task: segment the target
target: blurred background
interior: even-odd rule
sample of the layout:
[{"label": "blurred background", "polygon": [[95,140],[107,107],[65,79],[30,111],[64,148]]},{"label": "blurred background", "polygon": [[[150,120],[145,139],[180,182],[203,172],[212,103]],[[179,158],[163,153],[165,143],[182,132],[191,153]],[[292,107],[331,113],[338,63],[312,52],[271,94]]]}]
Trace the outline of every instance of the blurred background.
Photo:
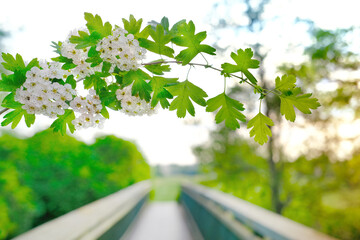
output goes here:
[{"label": "blurred background", "polygon": [[[84,26],[83,12],[99,14],[104,21],[120,25],[131,14],[147,23],[154,20],[159,22],[163,16],[168,16],[171,25],[182,19],[194,21],[198,32],[206,30],[209,36],[204,42],[217,48],[217,57],[209,60],[215,67],[230,59],[230,53],[240,48],[251,47],[261,62],[260,69],[254,73],[265,88],[273,88],[275,76],[287,73],[295,74],[299,84],[307,92],[312,92],[322,106],[310,115],[298,115],[295,123],[289,123],[279,115],[279,98],[269,98],[262,104],[263,110],[274,121],[273,136],[267,144],[259,147],[251,138],[245,124],[237,131],[228,130],[222,124],[215,125],[213,116],[199,108],[195,118],[176,119],[176,113],[160,110],[156,116],[133,118],[112,111],[103,129],[82,130],[64,137],[52,133],[48,128],[52,121],[41,116],[30,130],[23,122],[14,130],[3,126],[0,131],[0,239],[8,239],[67,212],[139,181],[152,178],[155,186],[151,196],[152,201],[176,200],[179,193],[179,182],[185,178],[224,191],[340,239],[360,239],[360,43],[360,24],[358,16],[359,3],[355,0],[312,1],[308,0],[222,0],[193,1],[187,0],[171,3],[167,1],[73,1],[65,0],[57,2],[12,0],[1,3],[0,28],[0,51],[13,54],[20,53],[27,62],[36,57],[48,60],[56,55],[51,47],[51,41],[63,41],[71,30]],[[190,79],[206,90],[212,98],[222,90],[222,79],[212,72],[197,69],[191,72]],[[255,115],[259,106],[252,89],[229,82],[227,92],[243,103],[249,116]],[[187,70],[179,68],[171,76],[185,80]]]}]

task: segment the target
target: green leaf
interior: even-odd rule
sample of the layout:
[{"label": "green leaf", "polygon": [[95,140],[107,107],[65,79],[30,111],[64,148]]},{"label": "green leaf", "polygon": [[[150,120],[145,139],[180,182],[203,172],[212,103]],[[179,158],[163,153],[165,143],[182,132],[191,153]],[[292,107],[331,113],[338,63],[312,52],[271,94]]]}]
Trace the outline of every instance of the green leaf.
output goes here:
[{"label": "green leaf", "polygon": [[134,35],[135,39],[139,39],[141,38],[146,39],[148,38],[150,34],[151,26],[149,25],[147,26],[140,32]]},{"label": "green leaf", "polygon": [[62,63],[73,63],[73,60],[69,58],[62,56],[57,56],[59,57],[51,58],[52,61],[54,61]]},{"label": "green leaf", "polygon": [[67,126],[72,134],[75,130],[75,128],[72,122],[75,118],[75,115],[73,111],[74,110],[66,109],[64,114],[62,115],[58,115],[58,119],[57,119],[52,123],[50,127],[54,129],[53,130],[54,132],[58,132],[62,135],[65,135]]},{"label": "green leaf", "polygon": [[79,36],[74,36],[76,35],[71,36],[69,40],[71,43],[76,44],[76,49],[82,49],[88,47],[96,46],[99,40],[103,38],[99,33],[95,32],[91,33],[90,35],[86,32],[82,31],[78,31]]},{"label": "green leaf", "polygon": [[132,90],[132,94],[133,96],[138,95],[141,99],[145,99],[148,103],[150,101],[152,89],[150,85],[146,80],[150,80],[151,78],[149,75],[140,69],[139,69],[135,71],[134,70],[130,70],[123,78],[123,86],[121,87],[127,86],[133,83]]},{"label": "green leaf", "polygon": [[16,99],[14,99],[15,93],[13,92],[9,94],[3,99],[1,106],[6,108],[10,108],[14,109],[21,108],[22,104],[14,100]]},{"label": "green leaf", "polygon": [[100,99],[103,105],[107,106],[111,104],[112,102],[117,101],[116,95],[116,91],[108,91],[108,90],[104,88],[102,89],[101,90],[99,94]]},{"label": "green leaf", "polygon": [[171,70],[170,66],[168,65],[162,65],[162,63],[158,63],[160,64],[149,65],[145,65],[145,68],[152,73],[158,75],[163,75],[165,71],[166,72],[170,72]]},{"label": "green leaf", "polygon": [[35,66],[39,67],[39,63],[37,59],[32,59],[26,66],[25,64],[22,57],[18,54],[17,53],[15,58],[10,54],[2,53],[2,57],[4,61],[2,64],[4,67],[6,69],[13,72],[14,73],[9,75],[3,74],[1,74],[0,85],[0,91],[4,91],[9,92],[14,91],[18,88],[25,82],[26,78],[26,72]]},{"label": "green leaf", "polygon": [[2,52],[2,57],[4,61],[2,64],[4,68],[8,70],[13,72],[18,71],[24,70],[25,68],[25,64],[21,56],[22,55],[16,54],[16,58],[14,58],[11,54],[3,53]]},{"label": "green leaf", "polygon": [[280,77],[277,77],[275,80],[275,88],[280,91],[286,91],[294,89],[296,86],[296,77],[293,75],[283,75],[280,80]]},{"label": "green leaf", "polygon": [[149,83],[151,86],[153,90],[153,96],[151,100],[151,106],[154,107],[158,104],[159,100],[161,105],[163,109],[169,108],[170,104],[167,99],[171,99],[174,97],[173,96],[165,87],[173,85],[177,82],[178,78],[165,78],[156,76],[155,75]]},{"label": "green leaf", "polygon": [[39,64],[39,62],[37,58],[35,58],[31,60],[26,66],[25,71],[27,71],[36,66],[36,67],[40,67]]},{"label": "green leaf", "polygon": [[33,123],[34,124],[36,116],[35,118],[35,114],[29,114],[25,113],[24,116],[26,125],[28,126],[26,127],[30,127]]},{"label": "green leaf", "polygon": [[301,89],[299,88],[295,88],[291,93],[291,95],[286,95],[284,94],[280,95],[281,104],[280,105],[280,111],[281,115],[284,115],[287,120],[294,122],[296,117],[295,111],[294,108],[295,107],[303,113],[306,114],[311,114],[311,110],[309,109],[317,109],[320,105],[320,104],[316,98],[311,98],[312,94],[301,94]]},{"label": "green leaf", "polygon": [[100,75],[102,74],[96,73],[89,76],[86,76],[84,82],[83,80],[84,87],[85,89],[89,89],[93,86],[96,91],[100,91],[102,88],[107,86],[106,82]]},{"label": "green leaf", "polygon": [[240,127],[239,121],[245,122],[246,120],[245,116],[239,111],[241,111],[245,110],[243,106],[243,104],[236,100],[231,98],[224,93],[221,93],[215,97],[208,100],[207,102],[207,106],[206,111],[209,112],[213,112],[220,108],[215,117],[215,120],[217,124],[223,121],[225,121],[225,126],[231,129],[235,130],[236,128],[240,128]]},{"label": "green leaf", "polygon": [[109,113],[105,105],[103,105],[101,112],[101,114],[104,118],[109,119],[110,118]]},{"label": "green leaf", "polygon": [[280,111],[281,115],[284,115],[287,120],[294,122],[296,118],[296,114],[294,108],[295,107],[303,113],[306,114],[311,114],[311,109],[317,109],[320,105],[317,98],[311,98],[312,94],[303,94],[300,88],[296,87],[296,80],[295,76],[291,75],[283,75],[280,80],[279,76],[275,80],[275,88],[282,93],[279,96],[281,101],[280,106]]},{"label": "green leaf", "polygon": [[274,124],[272,120],[268,117],[259,112],[256,116],[249,121],[247,125],[247,129],[252,128],[250,131],[250,137],[254,137],[254,140],[260,144],[261,145],[262,145],[268,141],[268,137],[271,137],[272,135],[270,128],[267,126],[273,126]]},{"label": "green leaf", "polygon": [[168,18],[164,16],[161,20],[160,24],[162,25],[164,30],[167,32],[169,32],[169,22]]},{"label": "green leaf", "polygon": [[208,45],[200,44],[206,37],[207,35],[205,31],[195,34],[195,25],[191,20],[188,24],[184,23],[177,26],[178,35],[181,34],[181,36],[174,37],[171,41],[175,44],[179,46],[187,47],[186,49],[181,51],[175,58],[177,60],[182,62],[182,65],[186,65],[198,54],[202,52],[212,55],[216,55],[215,54],[216,49]]},{"label": "green leaf", "polygon": [[178,84],[167,87],[166,88],[173,96],[177,96],[171,103],[169,109],[170,111],[177,110],[177,115],[180,119],[186,116],[186,112],[189,112],[190,115],[195,116],[195,111],[194,106],[190,98],[198,104],[202,106],[206,106],[206,101],[203,97],[207,97],[207,93],[197,86],[187,80]]},{"label": "green leaf", "polygon": [[[90,36],[95,32],[100,35],[100,39],[108,36],[112,34],[112,25],[108,22],[107,21],[104,25],[101,18],[99,15],[95,15],[95,16],[90,13],[85,13],[85,19],[87,22],[87,24],[86,25],[90,33]],[[96,33],[95,35],[92,36],[96,36]]]},{"label": "green leaf", "polygon": [[139,33],[140,33],[140,31],[143,19],[136,20],[133,15],[130,15],[129,20],[129,21],[124,18],[123,17],[122,21],[124,25],[124,29],[128,31],[128,33],[135,35]]},{"label": "green leaf", "polygon": [[150,35],[154,41],[151,41],[147,39],[140,38],[139,41],[140,46],[150,51],[158,54],[167,56],[171,58],[175,57],[173,56],[174,50],[166,45],[170,42],[172,37],[169,35],[165,35],[164,29],[162,25],[158,24],[155,31],[152,29],[150,29]]},{"label": "green leaf", "polygon": [[75,68],[77,65],[73,63],[65,63],[62,67],[62,69],[67,70]]},{"label": "green leaf", "polygon": [[248,69],[254,69],[259,68],[259,61],[254,59],[252,59],[253,55],[253,51],[249,48],[248,48],[244,50],[240,49],[237,52],[237,54],[233,52],[231,53],[231,57],[236,63],[236,65],[231,64],[229,63],[225,63],[221,65],[222,69],[223,69],[222,73],[225,74],[229,74],[237,72],[242,72],[247,78],[251,82],[256,85],[257,81],[254,76],[250,73]]},{"label": "green leaf", "polygon": [[75,68],[77,65],[73,63],[73,60],[69,58],[63,56],[60,56],[56,57],[51,59],[51,60],[62,63],[65,63],[62,65],[62,69],[67,70]]},{"label": "green leaf", "polygon": [[75,80],[73,75],[69,75],[66,80],[65,83],[66,83],[70,84],[73,89],[76,89],[76,80]]},{"label": "green leaf", "polygon": [[20,82],[19,79],[16,79],[14,74],[9,75],[9,76],[3,73],[1,74],[0,85],[0,91],[9,92],[14,91],[18,88],[25,82],[26,78],[22,78]]},{"label": "green leaf", "polygon": [[155,30],[157,25],[162,25],[164,29],[165,35],[169,35],[173,38],[181,35],[178,30],[178,27],[183,24],[186,24],[186,20],[181,20],[173,25],[171,29],[169,29],[170,27],[169,21],[167,17],[164,16],[161,20],[160,23],[156,21],[151,21],[149,26],[148,24],[148,28],[149,27],[154,30]]},{"label": "green leaf", "polygon": [[11,122],[11,128],[13,129],[18,125],[22,118],[24,116],[26,124],[29,128],[35,121],[35,115],[33,114],[28,114],[25,109],[20,108],[18,108],[6,114],[4,117],[5,120],[1,123],[1,126],[6,126],[10,124]]},{"label": "green leaf", "polygon": [[103,60],[100,56],[100,51],[99,53],[96,49],[96,46],[92,46],[89,50],[88,55],[88,57],[85,61],[92,64],[89,66],[93,67],[97,66],[103,62]]},{"label": "green leaf", "polygon": [[103,64],[101,72],[107,74],[105,73],[109,73],[111,67],[111,63],[104,61]]},{"label": "green leaf", "polygon": [[181,36],[181,33],[179,31],[179,26],[183,26],[181,25],[186,24],[186,20],[184,19],[182,20],[181,20],[173,25],[169,32],[166,33],[169,34],[173,37],[172,38],[178,37],[176,36]]},{"label": "green leaf", "polygon": [[56,49],[53,51],[59,54],[61,54],[61,48],[62,42],[58,41],[57,43],[53,41],[52,42],[51,48],[52,47]]}]

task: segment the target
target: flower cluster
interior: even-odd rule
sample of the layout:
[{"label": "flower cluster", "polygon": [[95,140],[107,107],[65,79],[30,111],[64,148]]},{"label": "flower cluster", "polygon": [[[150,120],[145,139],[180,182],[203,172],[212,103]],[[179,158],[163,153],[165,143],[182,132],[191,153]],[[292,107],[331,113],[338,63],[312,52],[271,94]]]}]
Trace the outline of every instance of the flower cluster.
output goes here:
[{"label": "flower cluster", "polygon": [[151,115],[157,113],[157,107],[151,107],[151,104],[141,99],[137,96],[132,96],[131,92],[132,86],[133,85],[128,85],[130,86],[125,87],[122,89],[118,89],[116,92],[117,99],[121,102],[121,107],[123,108],[119,111],[121,111],[128,115],[133,116],[141,116],[145,114],[150,116]]},{"label": "flower cluster", "polygon": [[75,76],[79,76],[77,77],[82,78],[89,76],[93,74],[97,71],[101,71],[102,65],[101,63],[100,65],[93,67],[91,67],[91,63],[85,62],[88,57],[88,52],[90,48],[90,47],[80,49],[76,49],[76,44],[74,44],[70,42],[70,38],[73,36],[79,36],[78,31],[83,31],[89,33],[88,29],[84,28],[82,29],[78,29],[71,31],[71,32],[61,46],[61,55],[65,57],[73,60],[73,62],[76,66],[75,68],[71,69],[71,73]]},{"label": "flower cluster", "polygon": [[15,100],[23,104],[22,108],[26,110],[30,114],[42,114],[54,118],[58,115],[63,115],[65,111],[70,106],[65,102],[72,100],[74,95],[76,94],[75,90],[68,84],[62,85],[57,82],[51,82],[51,79],[59,79],[66,78],[69,72],[61,69],[61,64],[56,62],[40,62],[40,68],[36,67],[31,68],[26,74],[27,78],[22,87],[18,88],[15,95]]},{"label": "flower cluster", "polygon": [[91,89],[86,97],[76,97],[70,102],[70,106],[71,106],[75,113],[79,113],[77,117],[72,122],[76,129],[95,127],[97,126],[101,128],[103,127],[103,123],[105,119],[101,114],[102,106],[100,98],[96,94],[95,90]]},{"label": "flower cluster", "polygon": [[140,47],[138,40],[134,39],[133,34],[127,34],[127,31],[119,27],[113,30],[113,34],[100,40],[95,49],[100,52],[100,56],[103,60],[108,62],[112,64],[112,68],[117,67],[122,71],[136,70],[139,66],[138,61],[145,58],[146,49]]}]

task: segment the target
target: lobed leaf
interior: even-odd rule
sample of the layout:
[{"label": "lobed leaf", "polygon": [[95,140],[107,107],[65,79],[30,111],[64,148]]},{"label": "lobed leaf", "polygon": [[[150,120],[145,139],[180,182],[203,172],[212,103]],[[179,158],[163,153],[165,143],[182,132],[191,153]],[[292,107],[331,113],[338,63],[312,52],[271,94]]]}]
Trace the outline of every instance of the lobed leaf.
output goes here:
[{"label": "lobed leaf", "polygon": [[240,112],[244,110],[243,104],[236,100],[231,98],[224,93],[221,93],[215,97],[208,100],[207,103],[206,111],[209,112],[213,112],[220,108],[215,117],[215,120],[217,124],[223,121],[225,121],[225,126],[231,129],[235,130],[236,128],[240,128],[239,120],[240,121],[245,122],[246,120],[245,116]]},{"label": "lobed leaf", "polygon": [[0,91],[9,92],[14,91],[20,87],[25,81],[27,79],[23,76],[20,76],[20,78],[18,78],[14,75],[16,74],[7,75],[3,73],[1,74],[0,85]]},{"label": "lobed leaf", "polygon": [[149,83],[151,86],[153,90],[153,95],[151,101],[151,106],[154,107],[158,104],[159,100],[163,109],[169,108],[170,104],[167,99],[172,99],[173,95],[164,87],[167,87],[173,85],[177,83],[178,78],[166,78],[155,76],[154,76]]},{"label": "lobed leaf", "polygon": [[280,113],[288,120],[294,122],[296,118],[296,114],[294,108],[295,107],[303,113],[306,114],[311,114],[311,109],[317,109],[320,105],[317,98],[311,98],[312,94],[303,94],[300,88],[296,87],[296,80],[295,76],[291,75],[283,75],[280,79],[278,76],[275,80],[275,88],[281,92],[279,96],[281,101],[280,106]]},{"label": "lobed leaf", "polygon": [[284,115],[287,120],[294,122],[296,118],[296,116],[294,108],[295,107],[303,113],[306,114],[311,114],[311,110],[309,109],[316,109],[320,106],[321,106],[317,99],[315,98],[311,98],[312,94],[298,94],[300,93],[297,89],[293,94],[288,96],[283,94],[279,96],[281,101],[280,107],[280,111],[281,115]]},{"label": "lobed leaf", "polygon": [[66,109],[64,114],[62,115],[58,115],[58,118],[52,123],[50,127],[54,129],[53,130],[54,132],[58,132],[62,135],[65,135],[66,133],[66,129],[69,128],[69,129],[72,134],[75,130],[75,126],[71,122],[75,119],[75,115],[73,111],[74,110]]},{"label": "lobed leaf", "polygon": [[187,47],[186,49],[181,51],[175,58],[177,61],[181,61],[183,66],[187,64],[198,54],[202,52],[212,55],[216,55],[215,54],[216,49],[208,45],[200,44],[206,37],[206,33],[205,31],[195,34],[195,25],[191,20],[188,24],[184,23],[177,25],[177,31],[180,36],[173,37],[171,41],[178,46]]},{"label": "lobed leaf", "polygon": [[22,104],[16,101],[15,100],[14,98],[15,94],[16,93],[12,92],[6,96],[3,100],[1,104],[2,107],[14,109],[21,108]]},{"label": "lobed leaf", "polygon": [[275,88],[280,91],[285,91],[294,89],[296,86],[296,77],[293,75],[283,75],[280,79],[280,77],[277,77],[275,80]]},{"label": "lobed leaf", "polygon": [[152,29],[148,30],[150,31],[150,35],[154,41],[151,41],[147,39],[141,38],[140,37],[139,42],[140,46],[150,51],[158,54],[167,56],[171,58],[175,57],[173,56],[174,50],[166,45],[170,42],[172,37],[169,35],[165,35],[164,29],[162,25],[158,24],[155,31]]},{"label": "lobed leaf", "polygon": [[250,137],[254,137],[254,140],[260,144],[261,145],[262,145],[268,141],[268,137],[271,137],[272,135],[270,128],[267,126],[273,126],[274,124],[272,120],[268,117],[259,112],[256,116],[249,121],[247,125],[247,129],[252,128],[250,131]]},{"label": "lobed leaf", "polygon": [[107,86],[106,82],[101,74],[101,73],[96,72],[98,73],[93,74],[89,76],[86,76],[84,82],[83,80],[84,87],[85,89],[89,89],[93,86],[96,91],[100,91],[102,88]]},{"label": "lobed leaf", "polygon": [[3,53],[2,52],[2,57],[4,61],[2,64],[4,68],[8,70],[13,72],[17,71],[21,71],[25,69],[25,64],[21,55],[17,54],[15,59],[11,54]]},{"label": "lobed leaf", "polygon": [[151,98],[151,94],[152,90],[151,85],[145,80],[150,80],[151,78],[149,75],[140,69],[139,69],[135,71],[134,70],[130,70],[126,75],[125,74],[122,80],[123,87],[129,85],[133,83],[132,90],[132,95],[138,95],[141,99],[145,99],[145,101],[149,102]]},{"label": "lobed leaf", "polygon": [[127,19],[123,18],[122,21],[124,25],[124,29],[129,33],[135,35],[139,33],[141,28],[142,22],[143,20],[141,18],[138,20],[135,19],[133,15],[130,15],[129,20],[129,22]]},{"label": "lobed leaf", "polygon": [[11,128],[13,129],[18,125],[24,115],[26,126],[29,127],[35,122],[35,115],[33,114],[28,114],[25,109],[19,108],[18,108],[6,114],[4,117],[5,120],[1,123],[1,126],[6,126],[10,124],[11,122]]},{"label": "lobed leaf", "polygon": [[109,22],[105,22],[105,24],[104,25],[101,18],[99,15],[95,15],[95,16],[90,13],[85,13],[85,19],[87,22],[87,24],[86,25],[90,33],[90,35],[94,33],[96,33],[92,36],[96,36],[98,33],[99,39],[111,35],[112,31],[112,26]]},{"label": "lobed leaf", "polygon": [[170,72],[171,70],[170,66],[168,65],[162,65],[162,63],[158,63],[160,64],[148,65],[146,65],[145,68],[152,73],[158,75],[163,75],[165,71],[166,72]]},{"label": "lobed leaf", "polygon": [[84,48],[96,46],[99,40],[103,38],[99,33],[95,32],[91,33],[90,35],[86,32],[82,31],[78,31],[79,36],[74,36],[76,35],[71,36],[69,40],[71,43],[76,44],[76,49],[82,49]]},{"label": "lobed leaf", "polygon": [[62,42],[58,41],[59,42],[52,41],[52,43],[51,47],[55,48],[54,52],[59,54],[60,56],[61,52],[61,48]]},{"label": "lobed leaf", "polygon": [[248,69],[254,69],[259,68],[259,61],[254,59],[252,59],[253,55],[253,51],[249,48],[248,48],[244,50],[240,49],[237,52],[237,54],[233,52],[231,54],[231,58],[235,61],[236,65],[228,63],[225,63],[221,65],[222,69],[223,69],[222,73],[225,74],[229,74],[238,72],[242,72],[246,77],[248,80],[254,84],[258,83],[257,82],[256,78],[250,73]]},{"label": "lobed leaf", "polygon": [[207,97],[206,91],[204,91],[199,87],[186,80],[186,81],[165,88],[174,96],[178,96],[171,102],[169,109],[170,111],[177,110],[177,115],[180,119],[186,116],[186,112],[189,112],[190,115],[195,116],[195,110],[191,100],[202,106],[206,106],[206,100],[203,98]]}]

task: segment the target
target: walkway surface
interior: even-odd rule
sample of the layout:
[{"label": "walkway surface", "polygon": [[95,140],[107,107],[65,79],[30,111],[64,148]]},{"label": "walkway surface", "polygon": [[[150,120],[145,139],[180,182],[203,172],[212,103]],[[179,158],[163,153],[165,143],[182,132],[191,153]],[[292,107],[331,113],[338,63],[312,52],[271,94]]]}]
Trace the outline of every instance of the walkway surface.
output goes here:
[{"label": "walkway surface", "polygon": [[153,202],[147,204],[144,209],[140,212],[138,217],[130,227],[128,231],[120,240],[197,240],[191,236],[191,232],[188,226],[186,216],[184,210],[181,205],[176,202]]}]

